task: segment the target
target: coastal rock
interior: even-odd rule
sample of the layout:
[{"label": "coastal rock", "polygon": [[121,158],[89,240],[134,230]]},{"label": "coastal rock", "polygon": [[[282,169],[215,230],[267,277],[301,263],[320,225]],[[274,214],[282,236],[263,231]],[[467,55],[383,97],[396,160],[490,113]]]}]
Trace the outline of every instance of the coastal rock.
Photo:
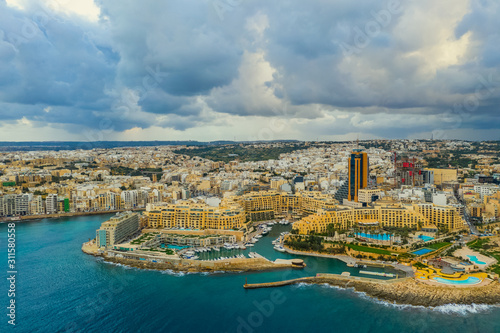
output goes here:
[{"label": "coastal rock", "polygon": [[363,292],[372,297],[381,300],[399,304],[407,304],[419,306],[429,306],[434,307],[447,304],[500,304],[500,285],[497,281],[485,286],[475,287],[450,287],[430,286],[425,284],[419,283],[412,279],[408,279],[401,282],[391,283],[377,283],[353,281],[346,282],[345,280],[332,278],[315,278],[308,281],[307,283],[321,284],[325,283],[346,288],[353,288],[359,292]]}]

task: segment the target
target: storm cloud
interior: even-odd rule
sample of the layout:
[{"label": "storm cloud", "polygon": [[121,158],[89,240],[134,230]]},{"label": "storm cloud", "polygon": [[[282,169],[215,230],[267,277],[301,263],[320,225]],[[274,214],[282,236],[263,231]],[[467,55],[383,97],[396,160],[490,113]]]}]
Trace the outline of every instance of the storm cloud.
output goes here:
[{"label": "storm cloud", "polygon": [[41,0],[0,0],[0,140],[14,140],[12,133],[30,132],[26,139],[54,140],[175,139],[217,140],[222,139],[329,139],[426,137],[476,139],[500,139],[494,130],[499,127],[500,77],[500,4],[492,0],[420,0],[360,1],[336,0],[288,1],[284,2],[216,0],[153,1],[111,0],[83,1],[78,8],[69,1]]}]

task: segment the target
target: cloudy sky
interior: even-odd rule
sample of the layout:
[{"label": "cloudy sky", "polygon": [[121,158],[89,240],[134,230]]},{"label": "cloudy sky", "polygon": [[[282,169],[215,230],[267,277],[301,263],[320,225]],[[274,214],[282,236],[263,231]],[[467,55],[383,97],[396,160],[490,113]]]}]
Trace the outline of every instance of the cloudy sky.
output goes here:
[{"label": "cloudy sky", "polygon": [[0,0],[0,141],[51,140],[93,141],[98,140],[270,140],[274,139],[329,140],[392,138],[493,139],[500,140],[500,1],[494,0],[357,0],[290,0],[286,1],[252,0],[181,0],[177,1],[137,0]]}]

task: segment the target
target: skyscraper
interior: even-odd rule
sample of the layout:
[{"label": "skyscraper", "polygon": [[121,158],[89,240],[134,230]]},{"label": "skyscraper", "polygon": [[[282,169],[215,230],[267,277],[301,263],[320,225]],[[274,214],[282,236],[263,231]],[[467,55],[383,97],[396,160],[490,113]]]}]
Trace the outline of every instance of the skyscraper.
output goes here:
[{"label": "skyscraper", "polygon": [[358,202],[358,190],[366,188],[368,186],[369,170],[369,162],[367,153],[362,151],[361,149],[354,149],[348,161],[348,168],[349,172],[348,183],[348,200]]}]

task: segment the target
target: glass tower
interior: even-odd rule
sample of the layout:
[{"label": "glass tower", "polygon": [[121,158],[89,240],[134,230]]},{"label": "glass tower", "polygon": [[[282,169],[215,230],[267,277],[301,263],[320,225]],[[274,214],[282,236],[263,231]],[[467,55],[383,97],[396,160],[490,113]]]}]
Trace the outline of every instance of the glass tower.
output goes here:
[{"label": "glass tower", "polygon": [[349,176],[348,177],[348,200],[358,202],[358,190],[366,188],[368,186],[369,170],[369,162],[367,153],[359,149],[354,149],[348,161]]}]

